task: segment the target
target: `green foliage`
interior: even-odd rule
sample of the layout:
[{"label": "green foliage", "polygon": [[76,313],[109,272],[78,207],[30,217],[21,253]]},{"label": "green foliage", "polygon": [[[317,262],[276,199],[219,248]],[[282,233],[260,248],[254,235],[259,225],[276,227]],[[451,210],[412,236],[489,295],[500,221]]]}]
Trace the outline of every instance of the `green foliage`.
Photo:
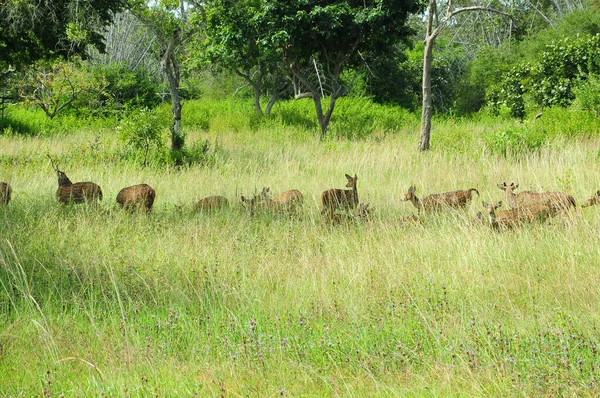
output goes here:
[{"label": "green foliage", "polygon": [[547,143],[547,136],[539,130],[532,130],[523,125],[519,126],[518,125],[509,127],[500,131],[488,134],[485,138],[487,146],[492,152],[506,157],[531,153],[537,150]]},{"label": "green foliage", "polygon": [[118,124],[117,118],[113,117],[105,117],[83,116],[72,113],[63,113],[50,120],[40,108],[30,108],[22,106],[9,106],[5,111],[5,117],[0,120],[0,134],[4,133],[13,135],[36,136],[40,136],[49,137],[55,135],[68,134],[83,130],[96,129],[108,129],[115,128]]},{"label": "green foliage", "polygon": [[4,70],[7,65],[25,66],[40,59],[60,57],[64,58],[75,55],[85,55],[86,45],[92,45],[100,50],[104,48],[103,39],[103,32],[104,26],[111,22],[115,13],[119,12],[125,7],[125,3],[111,0],[87,1],[74,2],[68,1],[41,2],[32,0],[6,0],[1,3],[0,22],[0,69]]},{"label": "green foliage", "polygon": [[525,95],[529,94],[534,102],[541,107],[556,106],[567,106],[571,104],[575,96],[574,89],[581,81],[585,81],[590,73],[600,70],[600,33],[599,35],[564,39],[554,44],[548,45],[537,62],[522,64],[504,75],[504,79],[495,87],[489,98],[492,106],[502,103],[510,108],[513,116],[522,119],[525,115]]},{"label": "green foliage", "polygon": [[104,88],[102,92],[95,92],[85,98],[82,104],[78,104],[77,108],[83,113],[103,114],[101,112],[121,112],[141,107],[152,108],[156,107],[160,102],[160,98],[158,96],[159,84],[142,66],[133,71],[129,70],[125,63],[113,63],[108,65],[99,64],[101,65],[88,66],[87,73],[93,81],[103,82]]},{"label": "green foliage", "polygon": [[146,108],[142,108],[134,111],[125,117],[121,122],[119,129],[119,139],[139,151],[143,151],[144,155],[143,164],[147,165],[148,154],[151,148],[155,148],[160,149],[163,144],[164,132],[166,126],[163,124],[159,114]]},{"label": "green foliage", "polygon": [[60,112],[68,107],[73,105],[79,96],[83,93],[98,92],[102,92],[104,88],[104,82],[89,79],[78,62],[68,62],[59,60],[50,63],[45,61],[38,62],[29,69],[20,83],[19,93],[23,100],[28,104],[32,104],[41,108],[48,117],[52,119]]},{"label": "green foliage", "polygon": [[590,74],[586,80],[581,82],[578,86],[574,87],[573,91],[575,95],[575,105],[578,109],[592,111],[596,117],[600,117],[600,74]]}]

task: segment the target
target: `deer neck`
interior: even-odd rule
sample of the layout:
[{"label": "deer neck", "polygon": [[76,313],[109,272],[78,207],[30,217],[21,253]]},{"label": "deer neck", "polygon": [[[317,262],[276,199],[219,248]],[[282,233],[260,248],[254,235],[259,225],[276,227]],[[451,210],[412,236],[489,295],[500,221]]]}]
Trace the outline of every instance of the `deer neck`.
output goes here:
[{"label": "deer neck", "polygon": [[420,211],[423,209],[423,204],[421,199],[419,198],[414,194],[412,194],[410,198],[410,200],[414,206],[415,207]]},{"label": "deer neck", "polygon": [[355,182],[353,186],[351,191],[352,199],[354,206],[357,206],[359,202],[357,189],[356,182]]}]

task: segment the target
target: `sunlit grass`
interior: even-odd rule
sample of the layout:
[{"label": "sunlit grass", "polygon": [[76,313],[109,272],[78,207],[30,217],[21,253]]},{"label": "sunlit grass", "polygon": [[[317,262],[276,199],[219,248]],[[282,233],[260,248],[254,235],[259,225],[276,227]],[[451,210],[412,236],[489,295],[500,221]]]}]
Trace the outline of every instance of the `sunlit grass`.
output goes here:
[{"label": "sunlit grass", "polygon": [[[375,395],[595,395],[599,392],[597,364],[600,292],[597,288],[600,216],[596,207],[576,211],[570,223],[561,218],[503,233],[494,232],[474,217],[482,202],[503,200],[503,193],[495,185],[503,181],[520,183],[523,189],[569,191],[580,203],[600,187],[597,171],[597,141],[561,142],[529,155],[505,159],[492,154],[483,147],[466,153],[443,147],[424,154],[416,153],[416,130],[359,141],[335,140],[320,141],[309,135],[273,140],[271,130],[244,135],[240,132],[192,132],[188,142],[204,139],[220,147],[214,163],[207,167],[145,168],[130,162],[118,162],[116,135],[108,131],[97,139],[94,132],[45,139],[0,137],[0,178],[14,186],[13,202],[0,213],[0,313],[4,314],[0,338],[0,391],[6,395],[174,396]],[[319,205],[321,191],[345,185],[344,173],[357,174],[360,200],[377,208],[372,222],[328,226],[321,220]],[[417,186],[417,195],[474,187],[481,193],[464,212],[425,216],[422,225],[404,225],[399,218],[417,213],[411,203],[401,201],[410,184]],[[298,219],[260,215],[251,220],[243,211],[238,197],[258,192],[265,185],[275,193],[294,188],[304,192],[305,204]],[[54,197],[58,182],[46,154],[57,158],[72,181],[95,181],[103,188],[104,199],[99,210],[78,206],[59,207]],[[150,216],[124,213],[116,208],[115,197],[122,187],[144,182],[157,189],[155,208]],[[192,215],[194,201],[209,195],[226,195],[232,208],[213,214]],[[474,133],[472,124],[465,123],[465,134]]]}]

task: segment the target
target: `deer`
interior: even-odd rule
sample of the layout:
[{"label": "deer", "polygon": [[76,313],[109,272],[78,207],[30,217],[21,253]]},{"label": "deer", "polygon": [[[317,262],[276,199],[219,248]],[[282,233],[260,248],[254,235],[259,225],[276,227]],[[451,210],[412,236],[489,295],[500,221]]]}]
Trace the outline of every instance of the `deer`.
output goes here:
[{"label": "deer", "polygon": [[592,196],[584,202],[581,206],[583,208],[595,205],[597,205],[600,198],[600,191],[599,189],[596,193],[592,194]]},{"label": "deer", "polygon": [[146,184],[139,184],[137,185],[131,186],[121,189],[118,194],[116,200],[118,205],[126,210],[143,209],[147,212],[151,211],[156,195],[155,189]]},{"label": "deer", "polygon": [[294,189],[283,192],[272,199],[269,198],[270,187],[264,187],[262,191],[259,195],[255,195],[251,200],[243,196],[241,198],[242,202],[250,216],[254,216],[258,210],[260,212],[267,211],[273,213],[283,213],[294,214],[303,203],[304,199],[303,194],[298,190]]},{"label": "deer", "polygon": [[220,196],[211,196],[204,198],[197,202],[194,206],[194,213],[201,212],[206,212],[220,210],[228,207],[229,205],[227,198]]},{"label": "deer", "polygon": [[75,204],[88,203],[97,204],[97,200],[102,200],[103,195],[100,186],[92,182],[82,182],[72,183],[65,173],[59,170],[58,165],[50,158],[53,167],[57,174],[58,180],[58,188],[56,194],[58,201],[63,204]]},{"label": "deer", "polygon": [[571,207],[576,208],[577,206],[574,198],[569,194],[561,192],[539,192],[523,191],[517,194],[513,193],[520,185],[513,182],[509,185],[504,182],[502,184],[498,184],[498,187],[505,192],[505,199],[511,208],[526,208],[531,206],[546,205],[550,207],[553,216],[562,211],[567,211]]},{"label": "deer", "polygon": [[496,210],[502,206],[502,201],[500,201],[496,204],[489,204],[482,200],[482,205],[487,211],[490,224],[494,229],[501,230],[511,229],[517,226],[525,223],[529,223],[537,221],[543,222],[552,216],[552,211],[551,207],[545,204],[535,204],[525,208],[518,208],[502,211],[496,214]]},{"label": "deer", "polygon": [[327,219],[332,220],[335,210],[352,211],[359,205],[359,199],[356,185],[358,178],[356,174],[352,177],[346,173],[345,176],[348,181],[346,187],[351,189],[330,189],[323,192],[321,196],[322,209],[321,214],[325,214]]},{"label": "deer", "polygon": [[376,209],[375,207],[370,207],[370,203],[365,204],[361,202],[358,207],[358,215],[354,216],[349,214],[335,213],[326,219],[329,222],[334,225],[338,225],[344,222],[354,221],[358,221],[366,223],[371,223],[373,220],[373,214]]},{"label": "deer", "polygon": [[419,212],[434,212],[449,208],[459,209],[467,207],[472,198],[472,192],[476,192],[479,197],[479,191],[475,188],[470,188],[466,190],[460,190],[437,194],[432,194],[422,199],[418,198],[415,194],[417,188],[413,185],[409,187],[407,194],[406,193],[403,201],[411,201]]},{"label": "deer", "polygon": [[11,199],[12,192],[12,188],[8,183],[4,182],[0,182],[0,206],[7,206],[9,203]]}]

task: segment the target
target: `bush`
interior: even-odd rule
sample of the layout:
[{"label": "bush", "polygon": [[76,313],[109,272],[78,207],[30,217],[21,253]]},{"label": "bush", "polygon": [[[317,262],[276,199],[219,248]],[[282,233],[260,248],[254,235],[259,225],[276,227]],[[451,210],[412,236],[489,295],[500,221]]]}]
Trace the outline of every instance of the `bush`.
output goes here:
[{"label": "bush", "polygon": [[600,75],[596,74],[590,74],[587,80],[581,82],[573,89],[575,96],[575,100],[574,104],[577,109],[591,111],[596,117],[600,117]]},{"label": "bush", "polygon": [[161,121],[160,114],[156,112],[151,111],[147,108],[143,108],[132,112],[124,119],[119,127],[119,138],[133,148],[144,153],[143,164],[147,165],[149,151],[153,147],[159,149],[163,146],[163,133],[166,127]]},{"label": "bush", "polygon": [[511,126],[501,131],[491,133],[485,136],[486,145],[492,152],[500,155],[506,157],[531,153],[540,148],[548,142],[548,138],[543,130],[529,129],[523,124],[518,126]]}]

